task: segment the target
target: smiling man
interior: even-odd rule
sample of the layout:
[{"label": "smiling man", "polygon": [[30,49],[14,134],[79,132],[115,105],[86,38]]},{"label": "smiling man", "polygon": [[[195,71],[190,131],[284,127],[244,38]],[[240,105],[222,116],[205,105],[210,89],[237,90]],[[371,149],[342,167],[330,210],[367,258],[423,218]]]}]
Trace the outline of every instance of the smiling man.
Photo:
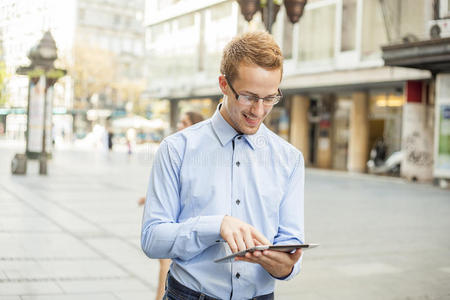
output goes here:
[{"label": "smiling man", "polygon": [[253,252],[231,263],[214,263],[214,259],[259,245],[304,244],[303,218],[304,162],[301,153],[291,145],[270,131],[262,122],[282,97],[279,87],[282,76],[282,66],[283,60],[280,48],[269,34],[264,32],[252,32],[236,37],[225,47],[222,59],[219,85],[224,97],[213,117],[168,137],[161,143],[152,168],[143,219],[141,243],[144,251],[150,258],[173,258],[168,278],[165,299],[274,299],[274,280],[289,280],[299,272],[301,251],[286,253],[268,250]]}]

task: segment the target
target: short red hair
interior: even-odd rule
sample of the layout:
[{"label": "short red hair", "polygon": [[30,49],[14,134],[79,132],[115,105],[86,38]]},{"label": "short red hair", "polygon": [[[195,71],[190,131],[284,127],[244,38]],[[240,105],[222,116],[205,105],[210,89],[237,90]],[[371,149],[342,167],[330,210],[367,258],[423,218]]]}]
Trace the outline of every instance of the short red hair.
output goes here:
[{"label": "short red hair", "polygon": [[224,75],[232,82],[239,76],[238,69],[240,63],[257,65],[263,68],[271,70],[280,69],[282,75],[283,67],[283,58],[281,49],[269,33],[261,31],[257,31],[253,32],[248,32],[238,36],[228,43],[224,49],[221,63],[220,72]]}]

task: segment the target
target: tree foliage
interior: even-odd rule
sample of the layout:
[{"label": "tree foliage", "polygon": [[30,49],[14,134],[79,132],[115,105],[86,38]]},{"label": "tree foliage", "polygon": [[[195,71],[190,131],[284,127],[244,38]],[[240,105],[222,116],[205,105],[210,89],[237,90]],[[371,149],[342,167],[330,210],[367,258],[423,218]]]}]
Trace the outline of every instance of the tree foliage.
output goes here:
[{"label": "tree foliage", "polygon": [[69,73],[74,79],[74,87],[75,99],[89,99],[96,93],[102,93],[113,83],[116,77],[117,66],[114,55],[110,52],[102,49],[87,45],[82,46],[75,46],[73,63],[69,68]]},{"label": "tree foliage", "polygon": [[91,97],[96,94],[105,97],[112,102],[119,103],[132,102],[135,110],[139,107],[139,101],[140,95],[144,88],[144,84],[143,80],[132,80],[128,78],[121,68],[119,59],[114,53],[85,43],[80,43],[74,47],[73,58],[73,63],[68,66],[69,75],[74,79],[74,94],[76,101],[82,100],[91,101]]}]

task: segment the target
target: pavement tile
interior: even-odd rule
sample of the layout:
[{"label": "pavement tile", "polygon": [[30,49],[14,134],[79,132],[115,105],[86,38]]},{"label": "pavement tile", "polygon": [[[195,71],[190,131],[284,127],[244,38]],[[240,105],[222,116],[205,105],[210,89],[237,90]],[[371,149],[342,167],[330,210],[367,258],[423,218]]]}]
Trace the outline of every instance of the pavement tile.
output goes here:
[{"label": "pavement tile", "polygon": [[339,273],[349,276],[365,276],[383,274],[398,273],[402,272],[402,270],[391,265],[383,263],[360,263],[358,264],[347,264],[349,265],[335,267]]},{"label": "pavement tile", "polygon": [[21,299],[24,300],[118,300],[118,299],[115,295],[108,293],[88,293],[84,294],[80,294],[62,295],[46,295],[26,296],[22,296]]},{"label": "pavement tile", "polygon": [[156,294],[157,293],[153,291],[150,291],[146,292],[118,292],[114,293],[117,298],[121,300],[150,300],[155,299]]},{"label": "pavement tile", "polygon": [[130,263],[124,264],[125,269],[135,276],[148,283],[150,287],[156,289],[157,284],[159,279],[159,261],[156,259],[147,259],[146,263]]},{"label": "pavement tile", "polygon": [[103,260],[83,260],[79,260],[69,261],[49,261],[40,263],[41,267],[45,270],[46,273],[52,274],[52,278],[94,278],[117,277],[124,277],[128,276],[124,271],[111,263],[111,262]]},{"label": "pavement tile", "polygon": [[0,233],[0,244],[2,248],[0,252],[0,258],[65,258],[95,258],[99,256],[80,241],[73,237],[65,233]]},{"label": "pavement tile", "polygon": [[26,216],[28,217],[20,216],[0,216],[0,232],[16,232],[14,231],[22,232],[59,232],[62,230],[49,220],[40,216]]},{"label": "pavement tile", "polygon": [[0,295],[4,296],[7,295],[27,295],[48,294],[58,294],[63,293],[61,289],[56,283],[52,282],[34,282],[0,282]]},{"label": "pavement tile", "polygon": [[136,248],[129,244],[116,238],[94,238],[90,239],[86,239],[86,242],[99,251],[111,259],[118,262],[122,264],[135,262],[136,263],[145,263],[147,260],[147,258],[140,248]]},{"label": "pavement tile", "polygon": [[33,260],[0,260],[0,270],[4,273],[6,278],[10,280],[35,279],[50,278],[51,274],[41,267],[39,263]]},{"label": "pavement tile", "polygon": [[139,221],[140,222],[128,223],[104,223],[101,225],[110,232],[113,232],[114,234],[124,238],[128,238],[133,237],[137,240],[139,241],[140,240],[141,232],[141,222]]},{"label": "pavement tile", "polygon": [[12,200],[5,200],[1,198],[6,194],[0,194],[0,216],[2,217],[11,216],[22,217],[26,217],[39,216],[38,212],[28,207],[24,204],[20,202],[16,199]]},{"label": "pavement tile", "polygon": [[66,293],[79,293],[108,292],[126,292],[124,291],[133,292],[144,292],[149,291],[149,287],[148,287],[141,282],[136,279],[110,279],[106,280],[91,280],[69,281],[62,281],[58,283],[61,288]]}]

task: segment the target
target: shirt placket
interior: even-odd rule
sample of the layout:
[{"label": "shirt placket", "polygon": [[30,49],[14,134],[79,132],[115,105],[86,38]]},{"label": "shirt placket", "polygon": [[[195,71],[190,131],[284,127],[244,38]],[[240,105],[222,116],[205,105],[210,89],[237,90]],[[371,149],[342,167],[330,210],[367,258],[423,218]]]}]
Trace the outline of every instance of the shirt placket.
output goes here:
[{"label": "shirt placket", "polygon": [[[243,207],[242,198],[242,185],[244,181],[243,174],[243,156],[244,146],[243,139],[242,135],[237,135],[233,140],[233,144],[232,175],[232,182],[231,213],[233,217],[243,220],[242,207]],[[232,299],[237,298],[240,293],[239,288],[242,275],[242,270],[238,267],[243,264],[232,263],[231,267],[233,295]]]}]

